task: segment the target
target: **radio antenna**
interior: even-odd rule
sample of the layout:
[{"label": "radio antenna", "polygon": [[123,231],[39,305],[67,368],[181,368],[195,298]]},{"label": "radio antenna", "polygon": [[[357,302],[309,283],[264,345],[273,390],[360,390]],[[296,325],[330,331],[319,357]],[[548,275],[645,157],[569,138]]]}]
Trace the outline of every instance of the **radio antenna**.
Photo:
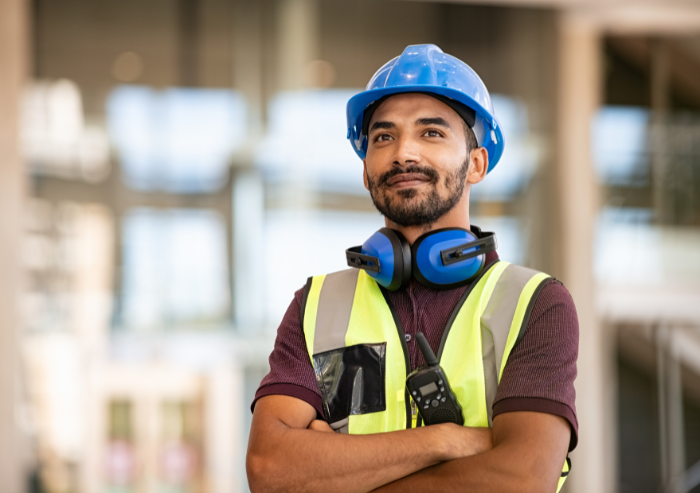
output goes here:
[{"label": "radio antenna", "polygon": [[419,348],[425,359],[427,365],[432,366],[438,366],[438,361],[435,355],[429,345],[428,342],[423,333],[418,332],[416,336],[418,343]]}]

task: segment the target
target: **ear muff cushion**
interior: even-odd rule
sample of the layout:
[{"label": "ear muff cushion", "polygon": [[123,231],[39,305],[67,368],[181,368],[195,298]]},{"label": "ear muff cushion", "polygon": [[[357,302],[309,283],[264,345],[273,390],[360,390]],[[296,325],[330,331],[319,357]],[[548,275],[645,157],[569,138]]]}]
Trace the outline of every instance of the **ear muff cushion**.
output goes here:
[{"label": "ear muff cushion", "polygon": [[393,253],[393,273],[391,283],[384,287],[392,291],[407,287],[411,277],[411,248],[408,242],[400,232],[387,228],[381,228],[379,232],[388,238],[391,242]]},{"label": "ear muff cushion", "polygon": [[459,262],[447,265],[443,265],[440,253],[443,250],[459,246],[459,245],[478,240],[471,232],[460,228],[447,228],[427,233],[416,240],[412,247],[412,268],[413,276],[422,284],[435,289],[449,289],[465,285],[481,273],[486,255],[482,255]]},{"label": "ear muff cushion", "polygon": [[379,259],[380,268],[379,272],[366,271],[380,285],[392,291],[397,290],[408,285],[411,275],[411,250],[407,240],[398,232],[385,227],[374,233],[362,246],[360,251],[364,254],[374,256]]}]

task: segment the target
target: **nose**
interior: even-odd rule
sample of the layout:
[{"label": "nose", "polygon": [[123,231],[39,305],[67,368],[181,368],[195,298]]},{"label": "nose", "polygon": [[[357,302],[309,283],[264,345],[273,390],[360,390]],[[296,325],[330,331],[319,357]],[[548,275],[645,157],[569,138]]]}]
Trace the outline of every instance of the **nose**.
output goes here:
[{"label": "nose", "polygon": [[407,166],[413,164],[420,164],[421,158],[418,145],[410,135],[403,135],[398,140],[394,157],[394,165]]}]

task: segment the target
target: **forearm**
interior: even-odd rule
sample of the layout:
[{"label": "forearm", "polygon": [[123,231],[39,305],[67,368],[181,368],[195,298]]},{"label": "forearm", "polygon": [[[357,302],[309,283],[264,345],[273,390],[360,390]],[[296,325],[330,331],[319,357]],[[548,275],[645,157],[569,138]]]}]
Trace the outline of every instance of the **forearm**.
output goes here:
[{"label": "forearm", "polygon": [[554,493],[564,464],[570,432],[567,422],[559,416],[530,412],[514,412],[500,415],[495,419],[493,431],[494,447],[484,452],[432,466],[389,484],[377,491],[383,493],[399,492],[404,493],[432,491],[467,493],[471,492],[486,493],[494,492],[505,493]]},{"label": "forearm", "polygon": [[[484,440],[483,430],[473,430],[473,449],[469,447],[468,435],[472,430],[460,428],[460,440],[452,440],[449,435],[455,432],[446,425],[370,435],[348,435],[285,427],[285,429],[276,430],[274,443],[252,442],[248,457],[248,474],[252,492],[284,491],[364,493],[443,461],[468,454],[472,449],[474,454],[482,449]],[[457,448],[450,445],[456,442]]]},{"label": "forearm", "polygon": [[513,460],[512,456],[497,447],[491,451],[442,463],[429,467],[377,489],[375,493],[423,493],[427,491],[438,491],[446,493],[456,492],[465,493],[475,492],[482,493],[499,493],[556,492],[556,481],[549,480],[543,485],[542,477],[536,477],[537,467],[529,467],[529,458],[523,455],[520,459],[524,464]]}]

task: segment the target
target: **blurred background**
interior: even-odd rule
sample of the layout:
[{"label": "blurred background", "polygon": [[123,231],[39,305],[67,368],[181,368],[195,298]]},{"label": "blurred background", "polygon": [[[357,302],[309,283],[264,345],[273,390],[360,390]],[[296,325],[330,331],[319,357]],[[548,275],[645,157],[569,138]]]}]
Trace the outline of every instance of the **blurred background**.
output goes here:
[{"label": "blurred background", "polygon": [[375,70],[410,44],[433,43],[470,64],[488,85],[508,143],[502,163],[473,192],[472,223],[498,233],[501,258],[543,270],[564,281],[576,301],[581,321],[581,352],[576,392],[581,434],[566,492],[700,492],[700,4],[694,0],[509,0],[505,1],[269,0],[0,0],[0,487],[1,493],[247,493],[244,463],[252,397],[263,375],[281,316],[308,276],[345,268],[344,249],[362,242],[383,223],[361,183],[362,166],[346,140],[345,103],[363,88]]}]

